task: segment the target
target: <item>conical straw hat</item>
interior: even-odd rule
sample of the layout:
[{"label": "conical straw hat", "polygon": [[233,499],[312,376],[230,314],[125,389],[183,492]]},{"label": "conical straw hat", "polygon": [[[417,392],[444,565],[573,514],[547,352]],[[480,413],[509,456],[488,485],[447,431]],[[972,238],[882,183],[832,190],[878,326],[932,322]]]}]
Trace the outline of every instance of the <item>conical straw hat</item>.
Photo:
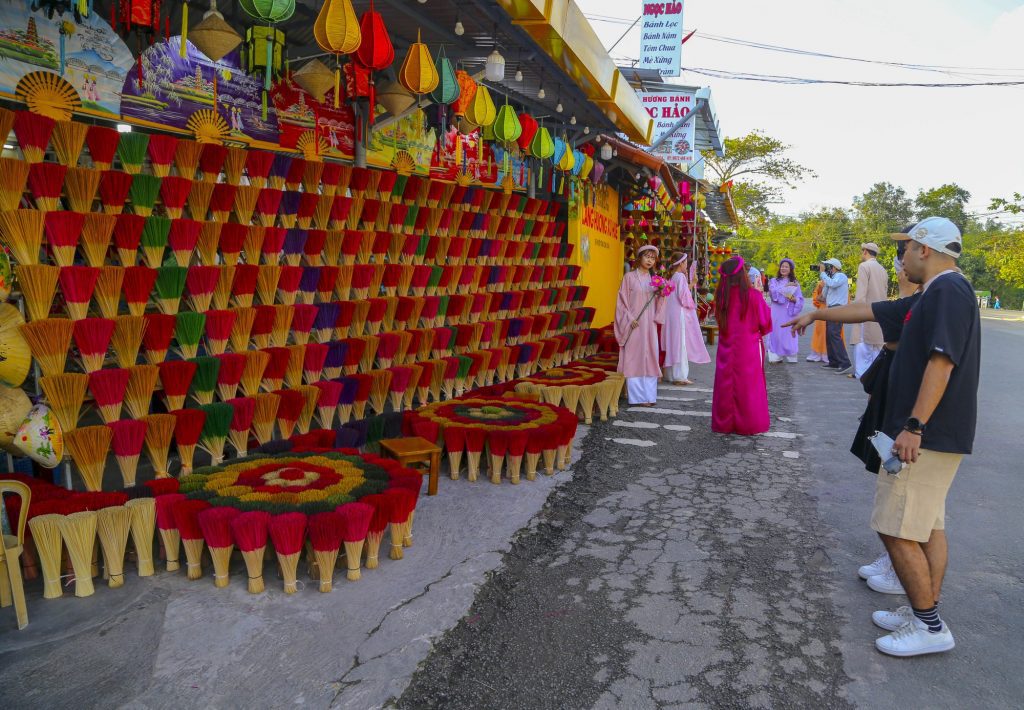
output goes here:
[{"label": "conical straw hat", "polygon": [[14,446],[14,442],[16,433],[32,407],[30,400],[24,391],[19,388],[13,388],[0,385],[0,447],[11,453],[20,454],[19,450]]},{"label": "conical straw hat", "polygon": [[31,352],[26,341],[20,331],[19,326],[24,324],[24,319],[18,309],[9,304],[4,303],[0,305],[0,383],[13,387],[18,387],[24,382],[31,366]]}]

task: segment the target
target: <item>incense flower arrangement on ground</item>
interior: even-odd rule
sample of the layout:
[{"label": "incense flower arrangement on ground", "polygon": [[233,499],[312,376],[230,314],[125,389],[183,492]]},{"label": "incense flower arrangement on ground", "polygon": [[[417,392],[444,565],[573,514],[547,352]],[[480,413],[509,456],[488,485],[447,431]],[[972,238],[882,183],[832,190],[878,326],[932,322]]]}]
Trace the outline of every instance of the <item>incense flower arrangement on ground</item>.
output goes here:
[{"label": "incense flower arrangement on ground", "polygon": [[388,486],[389,475],[385,469],[360,456],[328,452],[298,456],[254,457],[223,465],[200,468],[180,480],[180,491],[188,497],[208,501],[211,505],[233,507],[243,511],[261,510],[275,514],[290,511],[313,513],[333,510],[338,506],[369,495],[383,492]]},{"label": "incense flower arrangement on ground", "polygon": [[407,414],[406,425],[411,433],[439,443],[447,449],[452,479],[458,479],[464,450],[466,454],[469,481],[475,481],[480,471],[480,461],[485,449],[489,455],[490,478],[493,483],[500,483],[506,456],[508,460],[508,476],[511,483],[518,483],[522,464],[525,458],[527,480],[534,480],[541,456],[548,476],[567,466],[570,445],[576,430],[577,418],[572,412],[552,404],[515,398],[467,397],[456,400],[431,403]]},{"label": "incense flower arrangement on ground", "polygon": [[609,414],[615,416],[618,410],[617,403],[625,382],[624,378],[616,373],[583,366],[570,366],[562,368],[554,368],[519,380],[515,388],[517,392],[540,395],[544,401],[556,405],[561,405],[573,412],[578,412],[587,424],[592,423],[593,410],[596,403],[601,421],[607,421]]}]

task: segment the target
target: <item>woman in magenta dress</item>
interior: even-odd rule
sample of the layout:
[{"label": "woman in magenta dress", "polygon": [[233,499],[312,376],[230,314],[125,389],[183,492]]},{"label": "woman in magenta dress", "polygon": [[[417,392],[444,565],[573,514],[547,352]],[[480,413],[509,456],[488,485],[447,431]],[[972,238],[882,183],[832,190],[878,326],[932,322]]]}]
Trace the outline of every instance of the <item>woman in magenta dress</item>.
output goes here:
[{"label": "woman in magenta dress", "polygon": [[712,408],[712,430],[716,432],[752,435],[768,431],[770,423],[764,367],[763,337],[771,331],[772,321],[769,309],[762,296],[751,289],[741,256],[735,256],[724,262],[719,269],[720,279],[715,295],[714,307],[719,328],[719,340],[716,358],[716,370]]},{"label": "woman in magenta dress", "polygon": [[[652,271],[657,263],[658,249],[652,245],[645,245],[638,250],[635,268],[624,276],[618,295],[614,325],[614,334],[620,348],[618,370],[627,380],[628,402],[633,405],[653,406],[657,397],[657,382],[661,374],[657,325],[663,323],[664,298],[656,295],[652,283]],[[653,295],[655,299],[647,305]]]},{"label": "woman in magenta dress", "polygon": [[687,275],[692,269],[687,270],[687,255],[676,252],[672,258],[673,262],[669,267],[671,275],[670,282],[675,290],[667,297],[664,322],[661,333],[662,349],[665,354],[663,368],[665,380],[676,385],[689,385],[694,383],[689,379],[689,363],[710,363],[710,356],[706,349]]},{"label": "woman in magenta dress", "polygon": [[790,363],[796,363],[799,344],[798,337],[792,328],[783,328],[782,324],[794,318],[802,312],[804,301],[800,285],[796,278],[794,261],[784,257],[779,265],[777,276],[769,281],[769,295],[771,303],[770,307],[773,324],[772,331],[768,337],[767,354],[769,363],[780,363],[784,357]]}]

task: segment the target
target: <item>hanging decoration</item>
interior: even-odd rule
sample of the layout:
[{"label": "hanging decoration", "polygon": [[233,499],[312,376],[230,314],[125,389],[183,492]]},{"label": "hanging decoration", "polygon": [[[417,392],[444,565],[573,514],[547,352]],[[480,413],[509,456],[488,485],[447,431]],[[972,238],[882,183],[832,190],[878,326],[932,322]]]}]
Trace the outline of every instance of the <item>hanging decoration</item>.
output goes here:
[{"label": "hanging decoration", "polygon": [[[290,19],[295,11],[295,0],[238,0],[240,4],[247,14],[266,23],[266,27],[253,27],[248,30],[246,38],[249,46],[249,65],[250,73],[256,67],[262,67],[264,71],[264,86],[262,96],[262,118],[266,121],[267,113],[268,93],[271,87],[272,73],[280,70],[284,34],[274,29],[274,24]],[[264,50],[261,57],[257,47],[261,39]]]},{"label": "hanging decoration", "polygon": [[411,45],[399,71],[398,78],[399,82],[412,93],[418,96],[432,92],[437,88],[439,81],[439,76],[428,48],[426,44],[422,43],[419,29],[417,35],[417,41]]},{"label": "hanging decoration", "polygon": [[356,50],[356,59],[365,67],[373,71],[382,71],[390,67],[394,60],[395,56],[394,48],[382,17],[375,9],[373,1],[371,0],[368,11],[364,12],[359,22],[359,26],[361,34],[361,42]]},{"label": "hanging decoration", "polygon": [[340,104],[341,57],[355,52],[360,46],[362,39],[360,25],[350,0],[326,0],[321,9],[314,24],[314,36],[319,46],[325,51],[334,55],[336,60],[334,100],[334,105],[337,109]]},{"label": "hanging decoration", "polygon": [[292,74],[292,80],[303,89],[311,94],[317,101],[322,103],[325,99],[328,91],[334,86],[335,74],[318,59],[314,58]]},{"label": "hanging decoration", "polygon": [[473,99],[468,108],[466,114],[466,118],[474,124],[483,127],[490,126],[494,123],[496,116],[496,109],[488,88],[484,85],[479,85]]},{"label": "hanging decoration", "polygon": [[217,62],[237,47],[242,41],[242,37],[225,21],[223,16],[217,9],[216,0],[211,0],[209,9],[204,15],[202,21],[191,30],[188,39],[204,54],[213,62]]},{"label": "hanging decoration", "polygon": [[377,94],[377,101],[393,116],[399,116],[416,103],[416,97],[397,82],[391,82]]},{"label": "hanging decoration", "polygon": [[447,57],[443,45],[439,51],[435,66],[438,76],[438,85],[430,94],[430,98],[438,107],[438,121],[440,128],[440,137],[442,141],[447,142],[447,120],[448,106],[458,100],[461,94],[461,89],[458,76],[451,62]]}]

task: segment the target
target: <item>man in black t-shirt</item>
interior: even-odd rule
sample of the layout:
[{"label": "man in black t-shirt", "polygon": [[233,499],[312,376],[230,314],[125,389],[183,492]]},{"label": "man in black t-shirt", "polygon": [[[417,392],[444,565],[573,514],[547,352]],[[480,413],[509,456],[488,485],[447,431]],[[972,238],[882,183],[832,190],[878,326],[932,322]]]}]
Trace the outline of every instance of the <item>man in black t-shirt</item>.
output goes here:
[{"label": "man in black t-shirt", "polygon": [[892,453],[905,463],[899,474],[879,473],[871,525],[880,535],[912,605],[892,611],[876,611],[872,617],[876,625],[893,632],[876,640],[876,648],[889,655],[910,656],[946,651],[955,647],[952,635],[937,613],[937,607],[947,560],[947,544],[944,529],[945,498],[963,456],[971,453],[976,426],[978,377],[980,369],[980,319],[972,286],[955,266],[962,249],[960,231],[946,218],[928,217],[906,232],[891,237],[908,242],[903,266],[911,282],[922,284],[922,293],[912,305],[905,299],[820,310],[788,322],[800,333],[816,320],[850,323],[877,321],[887,330],[900,329],[899,345],[890,369],[882,431],[895,439]]}]

